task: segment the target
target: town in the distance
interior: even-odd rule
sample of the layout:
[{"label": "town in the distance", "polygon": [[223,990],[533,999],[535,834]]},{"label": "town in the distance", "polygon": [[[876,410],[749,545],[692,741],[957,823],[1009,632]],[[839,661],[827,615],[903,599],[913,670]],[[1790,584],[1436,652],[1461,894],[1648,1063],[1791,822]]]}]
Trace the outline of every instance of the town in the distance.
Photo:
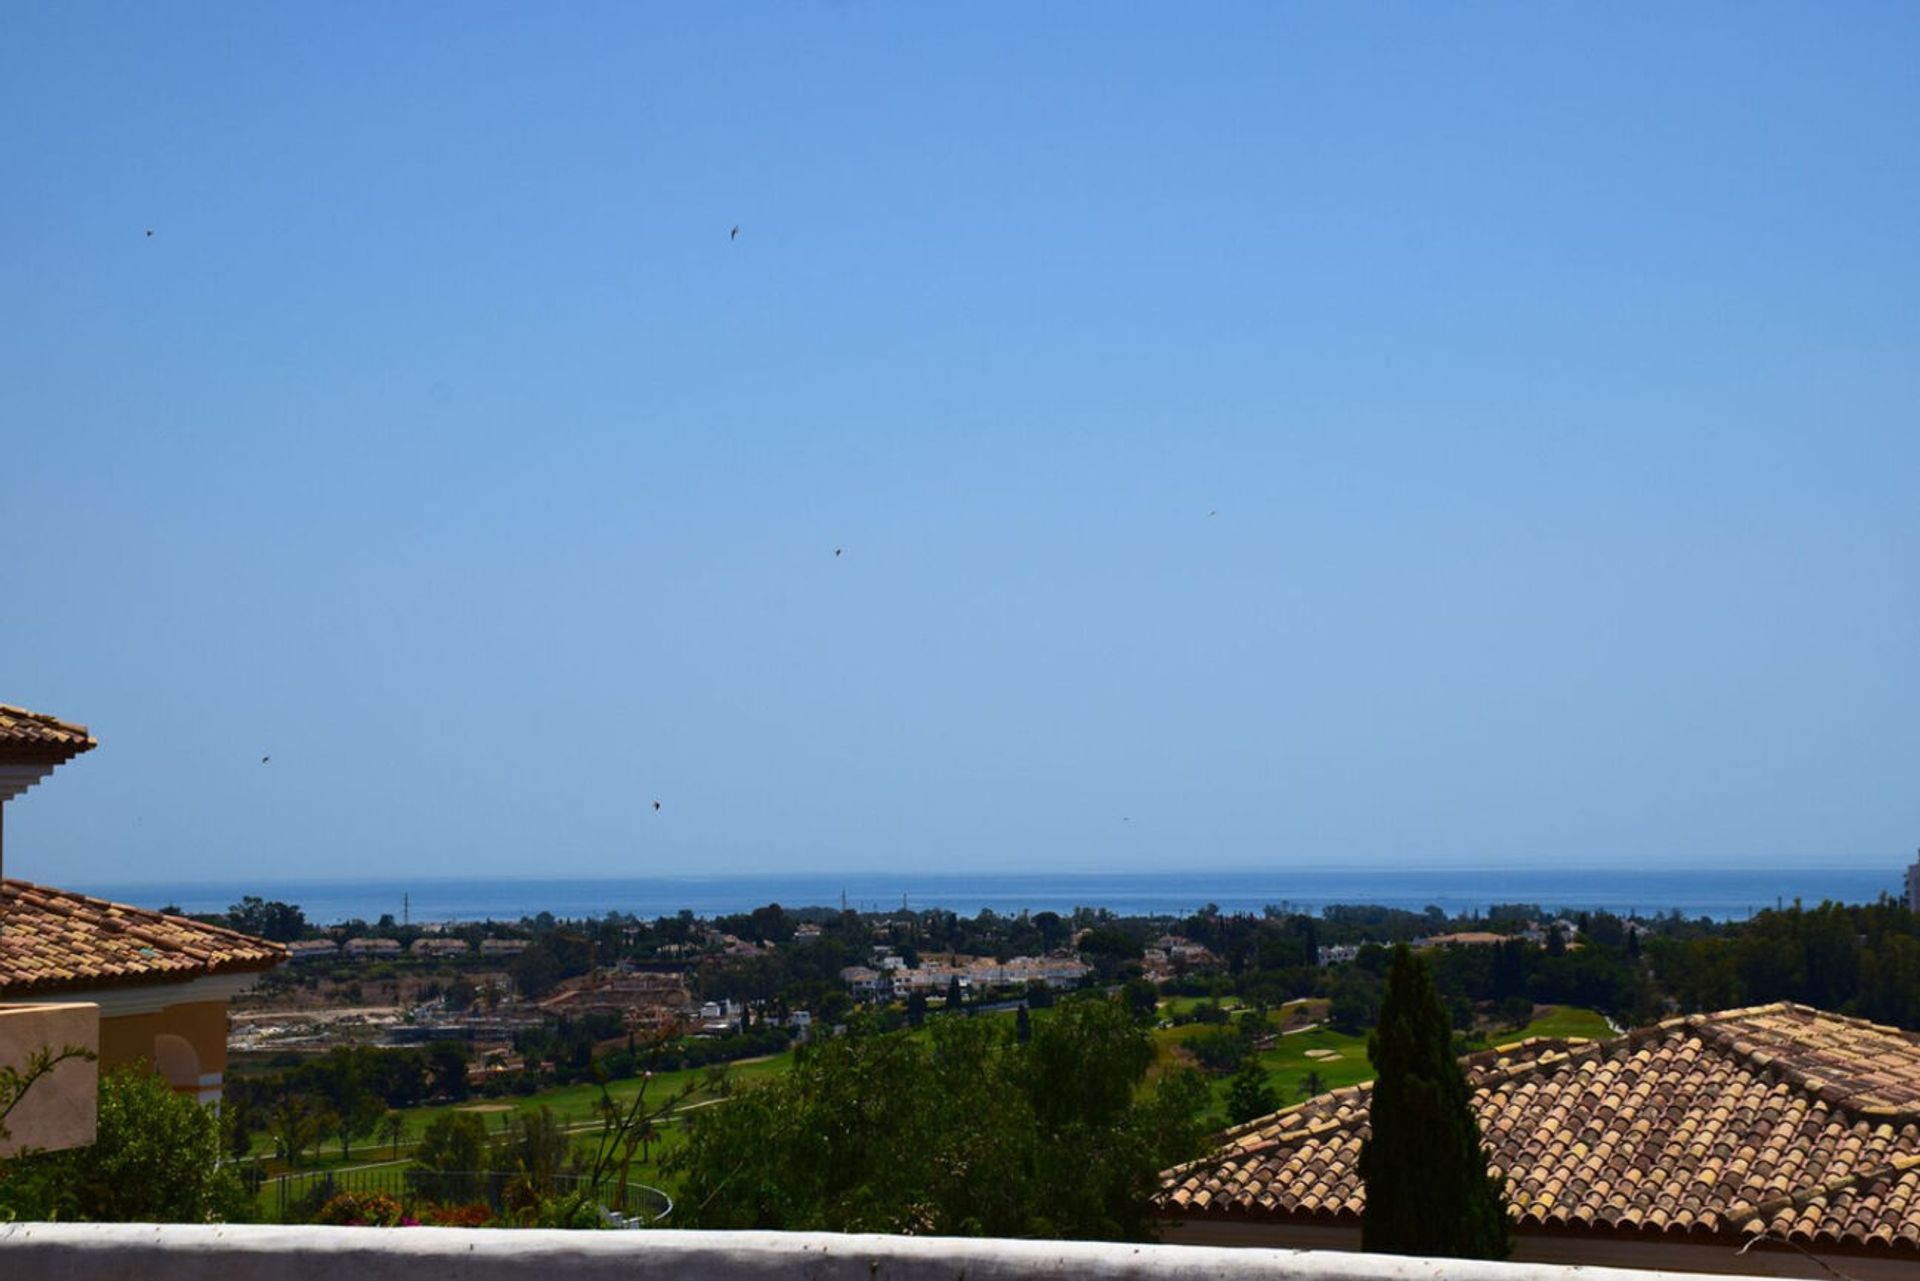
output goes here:
[{"label": "town in the distance", "polygon": [[[16,1217],[126,1217],[507,1226],[814,1227],[1101,1237],[1161,1236],[1190,1244],[1292,1244],[1360,1230],[1362,1126],[1384,1064],[1382,1030],[1416,989],[1472,1095],[1518,1254],[1573,1257],[1600,1235],[1647,1266],[1702,1267],[1724,1242],[1824,1244],[1863,1267],[1920,1245],[1904,1188],[1920,1176],[1920,861],[1905,872],[1905,901],[1792,903],[1737,921],[1492,903],[1463,916],[1366,904],[1163,915],[925,910],[765,905],[746,912],[417,924],[406,917],[314,923],[293,903],[247,895],[220,914],[148,910],[11,878],[0,901],[0,1052],[9,1057],[0,1207]],[[97,743],[83,725],[0,705],[0,769],[9,801]],[[178,1168],[150,1192],[100,1177],[162,1125],[191,1136],[179,1151],[137,1158]],[[1034,1216],[1063,1152],[1079,1160],[1117,1146],[1130,1155],[1087,1176],[1091,1195]],[[966,1162],[1006,1161],[993,1205],[971,1205]],[[1845,1183],[1824,1166],[1837,1135],[1848,1135]],[[1658,1137],[1646,1119],[1656,1112],[1680,1129]],[[1669,1233],[1680,1214],[1710,1230]]]}]

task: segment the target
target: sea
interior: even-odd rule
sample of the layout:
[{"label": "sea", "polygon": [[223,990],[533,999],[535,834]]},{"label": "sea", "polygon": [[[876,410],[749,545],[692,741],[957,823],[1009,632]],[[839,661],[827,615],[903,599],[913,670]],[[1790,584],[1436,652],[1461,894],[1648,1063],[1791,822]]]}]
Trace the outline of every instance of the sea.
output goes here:
[{"label": "sea", "polygon": [[1040,874],[790,873],[602,878],[487,878],[279,879],[79,884],[69,887],[142,907],[219,913],[249,894],[299,905],[310,921],[326,924],[388,916],[421,924],[482,921],[511,922],[545,913],[560,919],[602,917],[613,911],[649,919],[686,910],[707,918],[775,903],[787,908],[845,906],[866,911],[940,908],[971,916],[985,908],[1003,914],[1102,907],[1120,915],[1186,915],[1211,903],[1226,912],[1260,912],[1269,907],[1314,914],[1331,904],[1375,904],[1417,911],[1436,905],[1451,917],[1483,912],[1493,903],[1532,903],[1550,911],[1600,910],[1644,916],[1678,913],[1688,918],[1742,919],[1762,909],[1801,900],[1858,903],[1901,892],[1901,868],[1824,866],[1790,868],[1636,869],[1443,869],[1281,868],[1265,871]]}]

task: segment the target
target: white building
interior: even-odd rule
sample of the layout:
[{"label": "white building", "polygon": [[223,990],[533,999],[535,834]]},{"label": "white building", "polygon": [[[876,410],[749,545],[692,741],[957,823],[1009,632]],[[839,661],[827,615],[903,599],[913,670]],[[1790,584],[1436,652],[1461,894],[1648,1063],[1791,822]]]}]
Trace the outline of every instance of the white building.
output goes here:
[{"label": "white building", "polygon": [[891,984],[875,971],[865,966],[848,966],[840,971],[840,979],[847,984],[855,997],[859,999],[873,999],[883,994],[883,988],[890,992]]}]

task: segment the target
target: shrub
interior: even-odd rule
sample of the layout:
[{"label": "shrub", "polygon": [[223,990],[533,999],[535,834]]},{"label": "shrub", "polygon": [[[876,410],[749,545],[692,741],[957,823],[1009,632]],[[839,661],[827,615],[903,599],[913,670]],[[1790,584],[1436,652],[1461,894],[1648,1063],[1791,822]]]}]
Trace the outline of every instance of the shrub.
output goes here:
[{"label": "shrub", "polygon": [[108,1071],[100,1075],[96,1140],[91,1146],[21,1157],[0,1164],[0,1218],[136,1222],[196,1222],[245,1220],[255,1209],[233,1166],[224,1164],[220,1113],[180,1094],[143,1064]]},{"label": "shrub", "polygon": [[323,1225],[389,1227],[397,1226],[402,1222],[403,1208],[395,1198],[383,1193],[347,1193],[337,1194],[323,1206],[313,1220]]}]

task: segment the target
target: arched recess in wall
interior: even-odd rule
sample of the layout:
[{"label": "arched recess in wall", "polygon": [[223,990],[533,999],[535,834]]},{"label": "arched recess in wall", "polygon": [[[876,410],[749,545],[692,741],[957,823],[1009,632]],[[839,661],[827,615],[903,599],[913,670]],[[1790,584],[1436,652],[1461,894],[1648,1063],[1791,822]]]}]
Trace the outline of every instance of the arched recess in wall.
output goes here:
[{"label": "arched recess in wall", "polygon": [[199,1056],[190,1042],[176,1034],[162,1033],[155,1036],[153,1057],[155,1068],[177,1092],[195,1094],[199,1091],[201,1070]]}]

